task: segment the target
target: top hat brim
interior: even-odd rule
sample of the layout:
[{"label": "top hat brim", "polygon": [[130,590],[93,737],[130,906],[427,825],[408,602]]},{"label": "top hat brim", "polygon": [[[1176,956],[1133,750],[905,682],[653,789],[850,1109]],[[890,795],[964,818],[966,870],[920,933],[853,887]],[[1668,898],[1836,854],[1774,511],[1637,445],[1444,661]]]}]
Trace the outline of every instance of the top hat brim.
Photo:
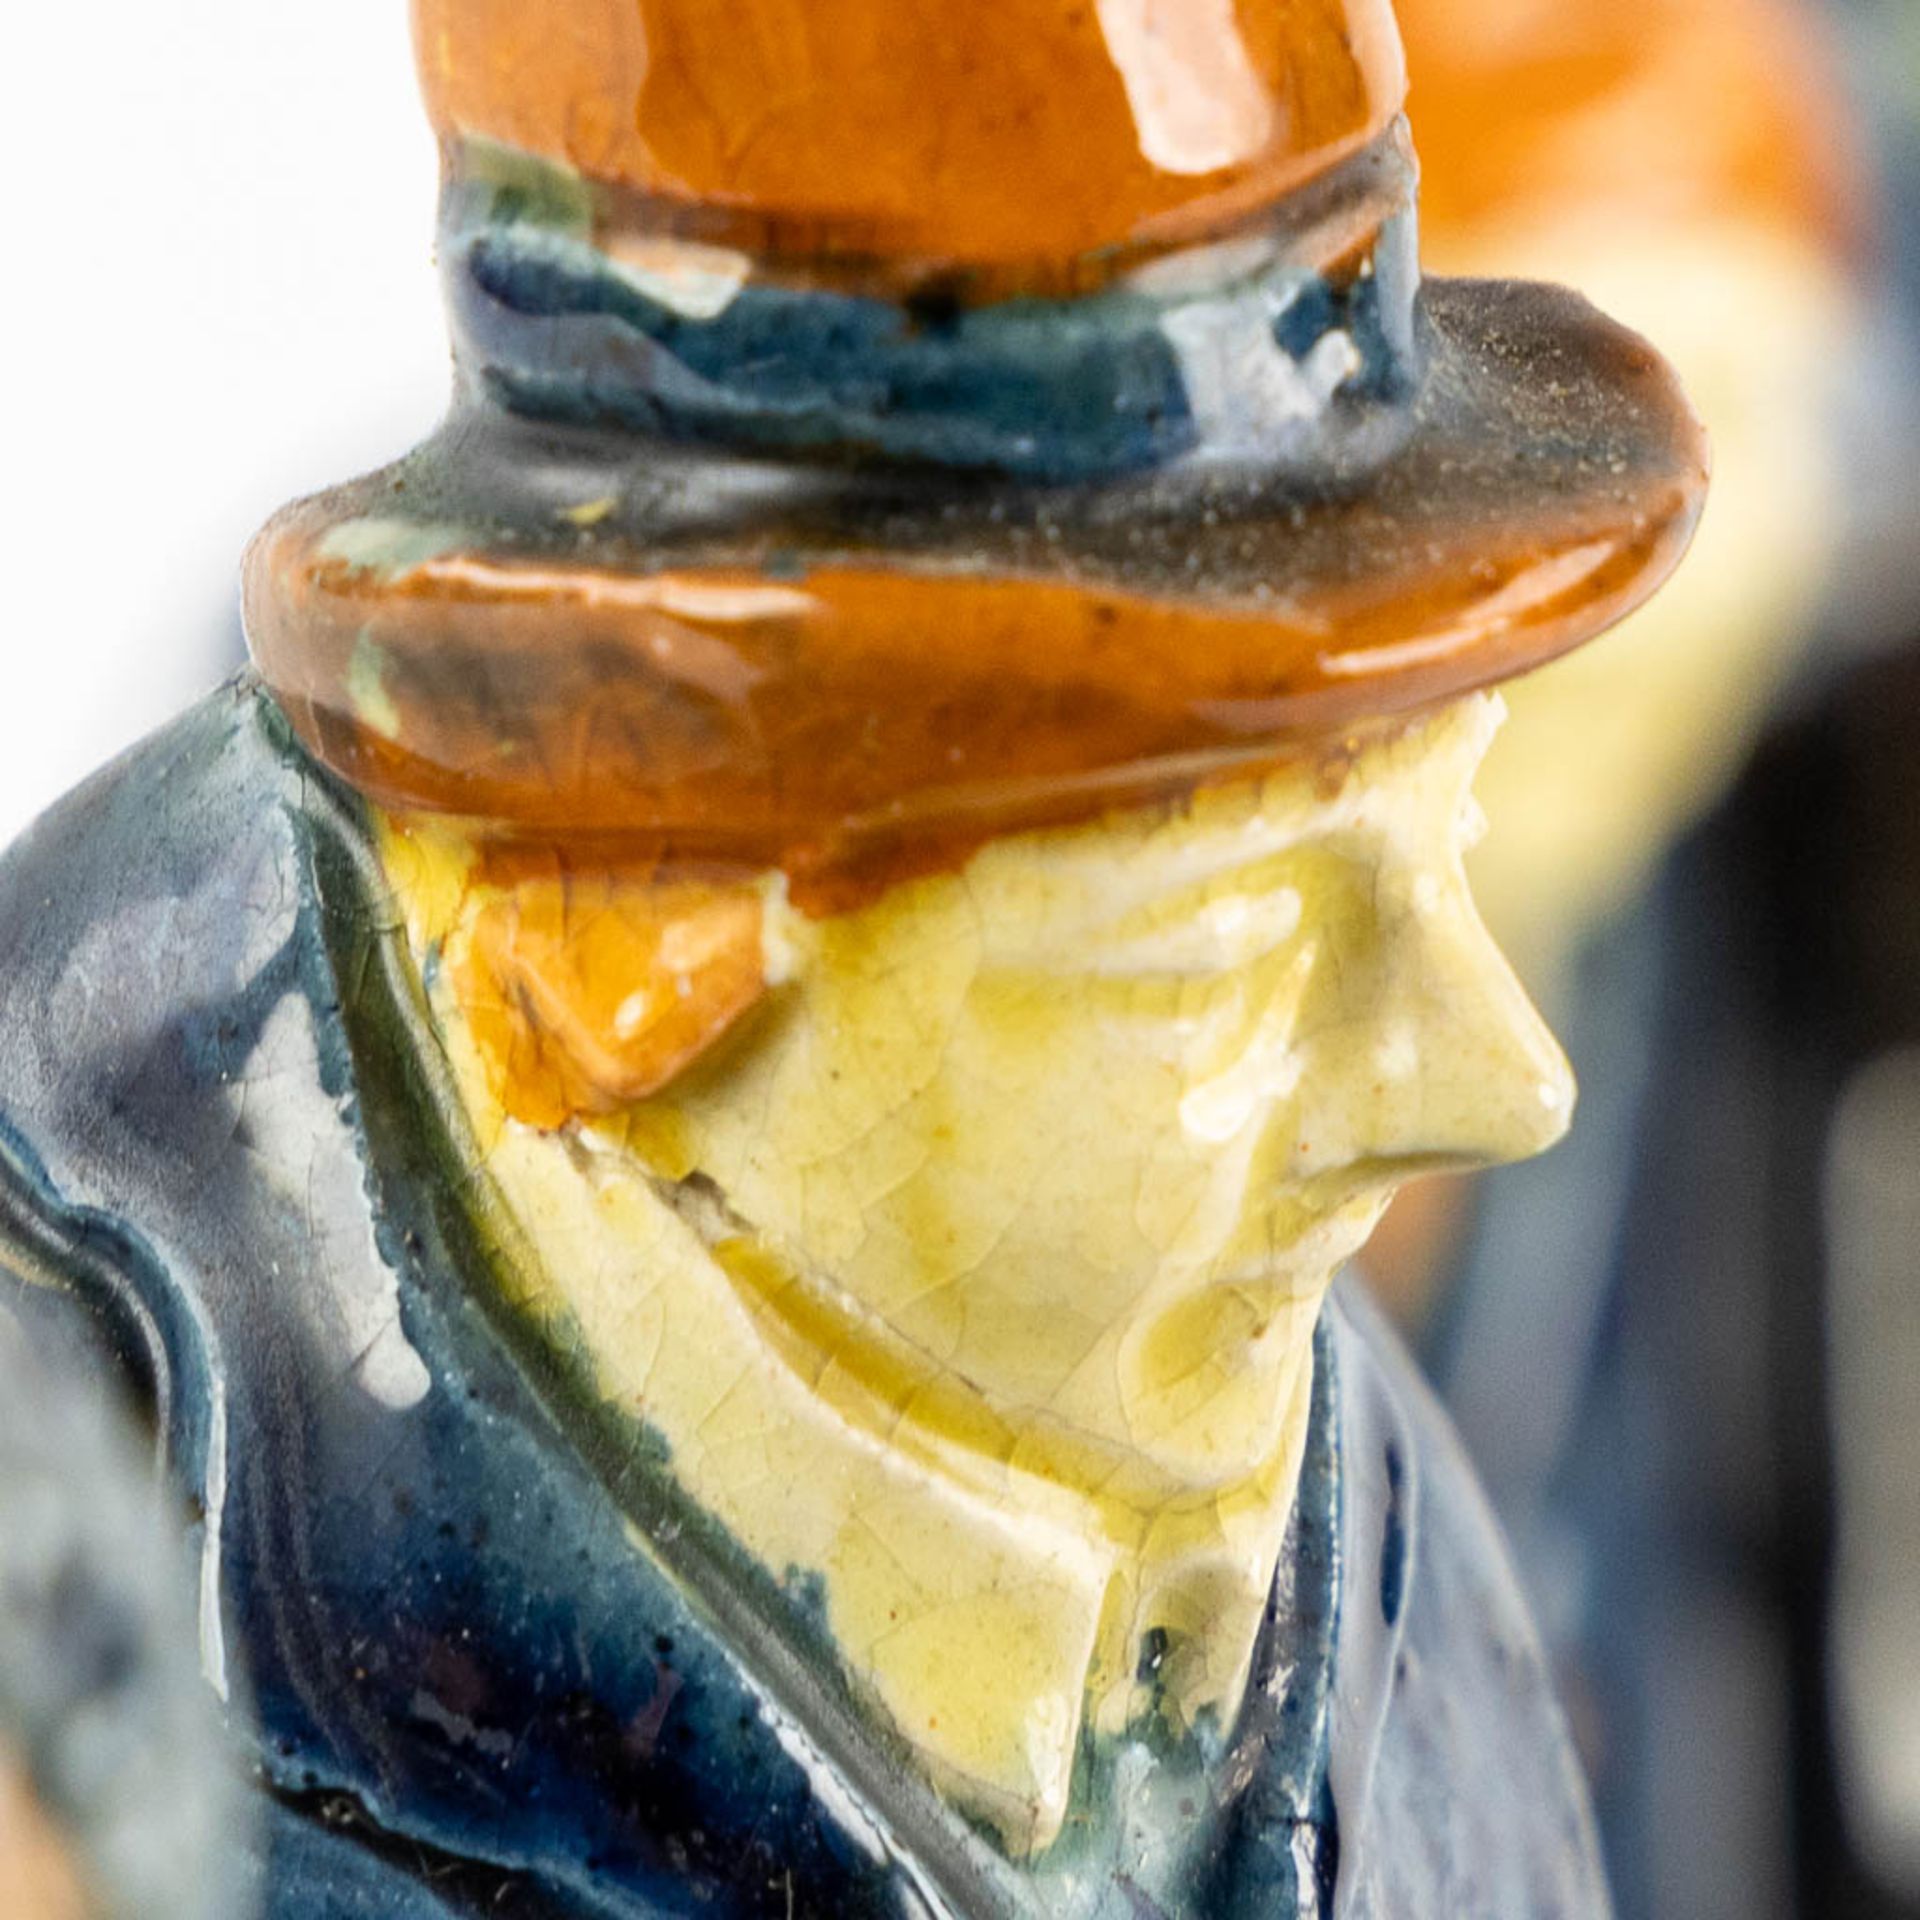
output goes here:
[{"label": "top hat brim", "polygon": [[1427,373],[1396,451],[1379,466],[1303,487],[1297,476],[1191,465],[1114,486],[1038,487],[880,468],[751,461],[516,420],[485,407],[457,410],[442,435],[396,467],[287,510],[248,559],[248,635],[263,675],[317,756],[380,803],[473,817],[522,834],[635,835],[753,862],[829,861],[862,845],[994,832],[1077,814],[1340,737],[1531,670],[1609,627],[1655,590],[1682,556],[1705,495],[1706,440],[1671,371],[1648,344],[1565,290],[1510,282],[1435,281],[1424,289]]}]

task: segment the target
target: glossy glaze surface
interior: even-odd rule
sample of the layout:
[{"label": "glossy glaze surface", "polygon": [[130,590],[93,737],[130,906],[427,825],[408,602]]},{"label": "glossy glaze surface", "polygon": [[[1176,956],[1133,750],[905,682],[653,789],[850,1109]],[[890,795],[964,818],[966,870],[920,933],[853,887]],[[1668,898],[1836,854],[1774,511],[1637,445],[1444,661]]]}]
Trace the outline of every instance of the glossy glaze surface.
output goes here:
[{"label": "glossy glaze surface", "polygon": [[489,140],[549,158],[639,201],[625,225],[719,239],[773,254],[910,255],[957,268],[1027,264],[1043,279],[1081,255],[1195,237],[1264,205],[1377,137],[1401,108],[1405,74],[1388,0],[982,0],[943,8],[894,0],[759,0],[723,8],[705,0],[593,0],[553,13],[512,0],[415,0],[416,31],[429,110],[442,137]]},{"label": "glossy glaze surface", "polygon": [[[479,1912],[1192,1920],[1605,1907],[1562,1731],[1447,1443],[1373,1335],[1321,1311],[1333,1276],[1411,1172],[1537,1152],[1568,1120],[1565,1067],[1466,898],[1467,783],[1498,713],[1481,689],[1578,643],[1654,590],[1686,545],[1705,478],[1699,429],[1657,354],[1568,294],[1491,283],[1420,288],[1398,48],[1384,4],[675,5],[430,4],[418,11],[427,90],[449,163],[441,226],[458,380],[446,428],[396,467],[287,510],[249,556],[245,618],[258,671],[84,803],[60,861],[73,879],[22,977],[69,1002],[54,1053],[0,1024],[32,1151],[0,1166],[7,1223],[66,1247],[73,1207],[132,1224],[121,1285],[183,1357],[184,1469],[203,1497],[211,1645],[233,1619],[260,1681],[276,1898],[293,1914],[336,1874]],[[171,1051],[137,1037],[135,1008],[181,1027]]]},{"label": "glossy glaze surface", "polygon": [[[474,967],[515,893],[491,883],[459,839],[388,827],[381,855],[453,1076],[448,1102],[523,1240],[511,1286],[536,1325],[579,1355],[610,1418],[641,1421],[669,1449],[678,1481],[769,1571],[803,1572],[850,1674],[948,1797],[1025,1858],[1061,1841],[1079,1750],[1152,1729],[1169,1740],[1232,1719],[1244,1687],[1306,1441],[1311,1339],[1326,1285],[1411,1167],[1480,1164],[1540,1151],[1564,1129],[1572,1099],[1563,1061],[1475,917],[1460,864],[1472,773],[1499,719],[1496,701],[1455,705],[1360,754],[1339,776],[1303,769],[1080,828],[999,838],[957,873],[893,888],[868,908],[812,923],[767,899],[779,979],[757,1017],[695,1066],[614,1110],[528,1124],[527,1084]],[[525,1028],[551,1057],[580,1029],[528,1004]],[[605,923],[579,885],[581,945]]]},{"label": "glossy glaze surface", "polygon": [[[67,803],[0,867],[0,1270],[30,1262],[36,1318],[103,1345],[97,1377],[127,1368],[149,1400],[191,1512],[209,1648],[252,1675],[260,1737],[246,1749],[265,1819],[255,1882],[270,1920],[651,1920],[680,1911],[769,1920],[1138,1920],[1143,1896],[1171,1920],[1399,1920],[1409,1913],[1606,1913],[1567,1743],[1501,1550],[1455,1447],[1399,1352],[1355,1296],[1333,1299],[1316,1332],[1304,1455],[1239,1712],[1189,1739],[1127,1738],[1082,1748],[1062,1840],[1021,1863],[938,1794],[881,1712],[854,1690],[805,1574],[773,1579],[698,1499],[696,1463],[607,1397],[606,1383],[643,1353],[644,1314],[620,1322],[617,1272],[663,1279],[645,1244],[621,1242],[622,1270],[571,1269],[571,1285],[609,1287],[602,1341],[528,1293],[512,1217],[458,1107],[365,810],[306,757],[256,684],[227,687]],[[668,1399],[693,1386],[664,1347],[648,1377]],[[807,1471],[798,1497],[815,1504],[836,1486]],[[770,1471],[796,1466],[769,1437],[758,1446]],[[712,1433],[753,1401],[744,1382]]]},{"label": "glossy glaze surface", "polygon": [[1440,341],[1408,454],[1350,499],[1245,481],[1169,480],[1124,491],[949,488],[903,476],[788,477],[740,464],[615,449],[588,438],[493,443],[466,426],[401,469],[290,512],[270,530],[250,560],[248,626],[257,661],[318,756],[384,805],[492,819],[521,832],[622,836],[818,877],[1048,819],[1069,818],[1424,705],[1539,664],[1617,618],[1665,577],[1690,534],[1705,468],[1699,432],[1655,354],[1566,295],[1465,286],[1430,291]]},{"label": "glossy glaze surface", "polygon": [[[803,904],[829,911],[905,875],[956,864],[992,835],[1075,820],[1282,760],[1340,754],[1372,727],[1539,665],[1624,615],[1670,572],[1693,529],[1706,473],[1700,432],[1657,354],[1564,295],[1494,284],[1420,289],[1395,31],[1383,6],[1242,3],[1221,13],[1023,0],[938,16],[851,0],[732,13],[584,1],[541,25],[479,0],[423,0],[416,23],[429,103],[448,145],[442,242],[461,380],[448,427],[406,462],[283,513],[249,556],[245,613],[253,656],[311,752],[385,808],[467,819],[502,841],[565,842],[571,860],[783,870]],[[1234,62],[1255,78],[1292,170],[1252,167],[1229,233],[1219,219],[1220,166],[1182,175],[1151,115],[1191,81],[1196,119],[1228,138]],[[849,242],[817,209],[787,228],[781,195],[843,197],[848,188],[909,198],[940,231],[850,248],[994,269],[930,299],[926,285],[847,277]],[[1191,219],[1136,259],[1135,191],[1177,180]],[[1120,224],[1090,239],[1048,169],[1071,161],[1072,179]],[[1157,81],[1107,86],[1135,28],[1153,44]],[[1014,232],[1045,284],[995,278]],[[761,218],[724,248],[701,221]],[[974,176],[975,162],[1019,195],[1003,207]],[[670,199],[692,220],[641,230]],[[1029,79],[1045,99],[1003,112]],[[1120,262],[1088,279],[1089,247]]]}]

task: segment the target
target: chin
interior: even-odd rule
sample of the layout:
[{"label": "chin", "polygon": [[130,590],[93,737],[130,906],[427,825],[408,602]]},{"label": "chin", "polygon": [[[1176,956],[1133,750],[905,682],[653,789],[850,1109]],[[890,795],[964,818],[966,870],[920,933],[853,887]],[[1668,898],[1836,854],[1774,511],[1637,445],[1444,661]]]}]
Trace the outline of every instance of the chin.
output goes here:
[{"label": "chin", "polygon": [[1277,1300],[1319,1300],[1342,1269],[1364,1249],[1402,1184],[1400,1180],[1383,1181],[1375,1174],[1356,1174],[1352,1194],[1325,1212],[1306,1230],[1294,1229],[1287,1241],[1272,1240],[1268,1254],[1231,1283],[1271,1288]]}]

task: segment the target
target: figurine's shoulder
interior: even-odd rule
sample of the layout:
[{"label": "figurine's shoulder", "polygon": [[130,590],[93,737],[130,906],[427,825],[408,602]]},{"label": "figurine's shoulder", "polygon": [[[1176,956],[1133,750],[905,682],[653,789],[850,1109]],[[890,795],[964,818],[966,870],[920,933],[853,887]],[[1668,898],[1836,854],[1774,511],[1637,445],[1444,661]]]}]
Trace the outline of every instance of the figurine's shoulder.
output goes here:
[{"label": "figurine's shoulder", "polygon": [[1341,1920],[1380,1920],[1405,1913],[1468,1912],[1543,1920],[1604,1920],[1611,1910],[1586,1791],[1540,1644],[1499,1529],[1450,1421],[1392,1329],[1351,1278],[1337,1287],[1326,1312],[1339,1384],[1342,1590],[1329,1775],[1340,1818]]},{"label": "figurine's shoulder", "polygon": [[0,1302],[46,1323],[76,1304],[143,1389],[176,1480],[195,1508],[201,1665],[215,1689],[250,1686],[270,1803],[262,1898],[270,1915],[443,1916],[458,1910],[588,1913],[643,1920],[695,1900],[716,1913],[778,1913],[797,1889],[805,1912],[891,1920],[911,1907],[910,1885],[831,1766],[758,1682],[741,1633],[719,1635],[660,1568],[647,1536],[668,1520],[613,1486],[649,1479],[649,1462],[569,1437],[493,1309],[487,1250],[467,1202],[472,1170],[434,1130],[394,978],[379,876],[360,814],[310,768],[250,682],[228,687],[59,804],[0,864]]},{"label": "figurine's shoulder", "polygon": [[222,801],[254,797],[271,788],[296,799],[311,776],[311,764],[298,749],[277,707],[250,670],[242,670],[107,763],[47,809],[0,855],[0,884],[10,902],[20,876],[78,865],[81,878],[112,866],[117,853],[232,844],[234,820],[220,815]]},{"label": "figurine's shoulder", "polygon": [[[322,1082],[337,1095],[350,1079],[316,873],[318,843],[361,841],[334,791],[313,773],[255,680],[240,675],[56,803],[0,859],[0,1194],[7,1215],[62,1216],[67,1237],[150,1230],[180,1218],[200,1234],[223,1200],[236,1218],[266,1175],[272,1155],[244,1151],[264,1124],[308,1131],[323,1123]],[[114,1256],[121,1269],[140,1263],[129,1247]]]},{"label": "figurine's shoulder", "polygon": [[205,1175],[226,1157],[236,1132],[236,1089],[271,1011],[324,964],[305,810],[336,810],[337,803],[304,768],[276,713],[249,675],[238,677],[96,774],[49,810],[0,859],[0,1168],[12,1184],[95,1215],[143,1217],[158,1194],[205,1193]]},{"label": "figurine's shoulder", "polygon": [[11,1103],[52,1091],[51,1082],[100,1072],[104,1047],[136,1045],[185,1001],[204,1003],[256,972],[260,956],[285,944],[302,906],[301,809],[317,803],[333,811],[256,681],[241,675],[103,769],[49,810],[0,858],[0,1081]]}]

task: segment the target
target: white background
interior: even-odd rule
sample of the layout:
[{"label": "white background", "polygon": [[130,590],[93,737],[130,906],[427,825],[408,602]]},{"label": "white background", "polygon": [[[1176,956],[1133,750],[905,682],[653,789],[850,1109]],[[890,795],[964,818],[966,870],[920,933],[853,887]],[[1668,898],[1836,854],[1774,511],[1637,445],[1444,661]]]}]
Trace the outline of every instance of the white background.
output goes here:
[{"label": "white background", "polygon": [[0,227],[0,540],[0,844],[67,786],[210,686],[240,658],[236,570],[245,541],[279,503],[388,459],[429,429],[445,401],[448,361],[431,256],[436,160],[414,87],[405,0],[8,0],[0,73],[0,169],[7,213]]}]

